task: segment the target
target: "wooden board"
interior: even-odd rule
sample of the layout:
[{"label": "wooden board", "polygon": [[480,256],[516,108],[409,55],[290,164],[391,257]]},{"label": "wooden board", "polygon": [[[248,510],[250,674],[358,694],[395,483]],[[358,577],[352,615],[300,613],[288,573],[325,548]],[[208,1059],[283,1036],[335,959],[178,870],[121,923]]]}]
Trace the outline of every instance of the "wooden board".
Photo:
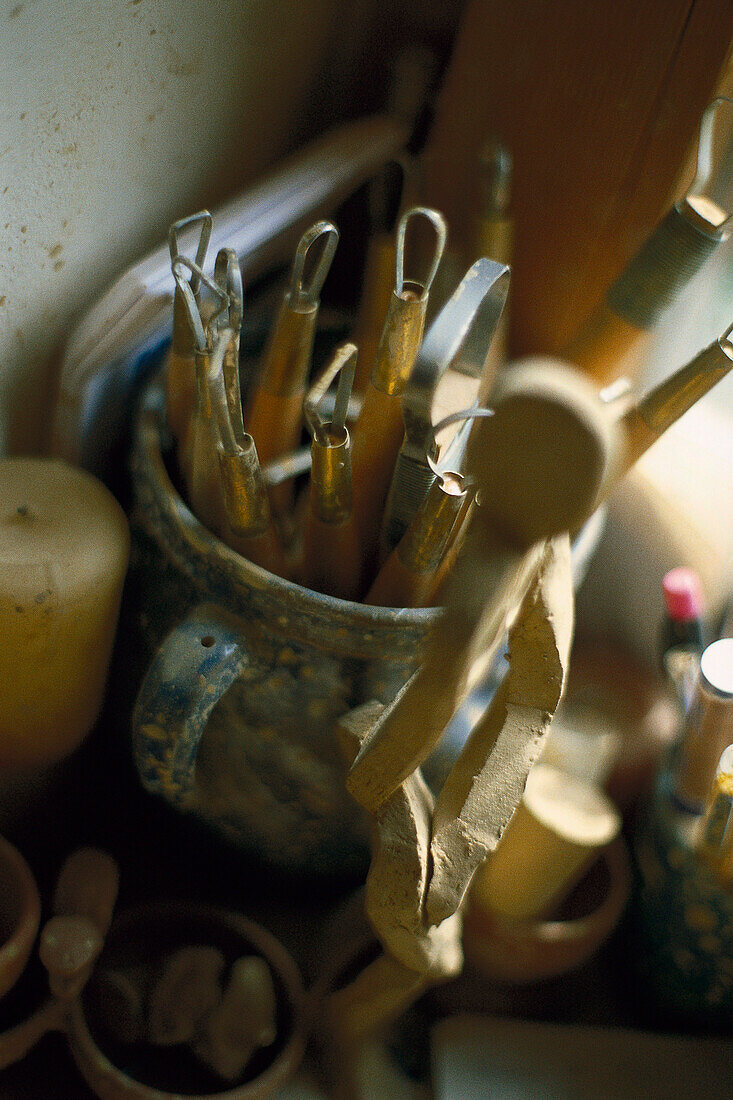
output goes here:
[{"label": "wooden board", "polygon": [[428,151],[426,200],[446,214],[453,243],[466,241],[476,206],[476,158],[481,141],[494,132],[509,148],[514,156],[513,215],[516,228],[512,283],[511,354],[556,353],[595,305],[667,207],[697,131],[701,113],[716,90],[733,42],[733,0],[603,0],[599,3],[573,0],[554,6],[539,0],[513,0],[512,4],[473,0],[467,6],[439,99]]}]

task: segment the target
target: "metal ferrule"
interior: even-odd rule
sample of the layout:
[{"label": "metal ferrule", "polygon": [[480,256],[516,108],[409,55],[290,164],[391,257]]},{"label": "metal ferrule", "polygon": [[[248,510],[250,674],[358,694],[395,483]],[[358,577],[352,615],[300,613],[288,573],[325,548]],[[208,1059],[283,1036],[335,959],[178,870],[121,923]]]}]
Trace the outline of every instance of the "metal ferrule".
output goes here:
[{"label": "metal ferrule", "polygon": [[464,480],[460,475],[451,473],[438,478],[430,488],[422,505],[398,546],[397,554],[404,567],[415,574],[428,574],[435,571],[444,557],[455,523],[464,506],[469,491],[463,487]]},{"label": "metal ferrule", "polygon": [[239,372],[239,340],[238,335],[233,335],[228,344],[223,363],[223,379],[228,410],[234,433],[238,439],[244,433],[244,427]]},{"label": "metal ferrule", "polygon": [[427,463],[426,458],[418,459],[401,449],[398,456],[385,510],[385,521],[381,537],[383,552],[390,552],[399,542],[411,523],[417,510],[425,499],[437,475]]},{"label": "metal ferrule", "polygon": [[286,295],[281,307],[273,333],[266,349],[260,387],[275,396],[290,397],[302,392],[309,372],[316,329],[319,306],[317,301],[302,307],[292,305],[290,295]]},{"label": "metal ferrule", "polygon": [[697,217],[694,222],[685,212],[690,208],[684,203],[671,209],[609,290],[606,300],[608,307],[625,321],[641,330],[649,330],[716,250],[724,238],[719,229],[709,225],[709,232],[703,230],[701,220]]},{"label": "metal ferrule", "polygon": [[253,537],[264,533],[270,525],[271,517],[268,498],[254,441],[251,435],[246,434],[233,450],[226,449],[220,442],[217,448],[217,453],[228,523],[235,535],[242,537]]},{"label": "metal ferrule", "polygon": [[423,285],[417,282],[404,282],[402,292],[392,291],[389,309],[382,333],[371,378],[373,387],[383,393],[395,396],[402,393],[411,373],[422,338],[429,294]]},{"label": "metal ferrule", "polygon": [[727,335],[706,348],[695,358],[657,386],[638,403],[638,412],[645,423],[655,434],[660,435],[665,431],[728,373],[733,366],[733,345],[726,339]]},{"label": "metal ferrule", "polygon": [[337,434],[331,434],[330,425],[324,425],[314,436],[311,447],[310,509],[314,517],[326,524],[339,524],[348,520],[352,512],[351,442],[347,428]]}]

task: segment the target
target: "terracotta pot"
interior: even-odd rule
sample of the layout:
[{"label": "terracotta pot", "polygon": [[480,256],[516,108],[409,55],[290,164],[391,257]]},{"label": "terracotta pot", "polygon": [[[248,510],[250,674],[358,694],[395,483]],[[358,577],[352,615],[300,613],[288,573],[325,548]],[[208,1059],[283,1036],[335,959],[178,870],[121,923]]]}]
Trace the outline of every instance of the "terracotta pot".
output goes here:
[{"label": "terracotta pot", "polygon": [[630,895],[630,868],[624,841],[618,839],[608,846],[566,901],[557,919],[514,922],[505,921],[480,908],[472,897],[464,918],[464,949],[467,960],[493,979],[520,984],[538,981],[558,976],[579,966],[592,956],[610,934],[620,919]]},{"label": "terracotta pot", "polygon": [[10,990],[24,969],[37,935],[40,919],[40,900],[37,886],[31,871],[23,857],[8,841],[0,836],[0,998]]}]

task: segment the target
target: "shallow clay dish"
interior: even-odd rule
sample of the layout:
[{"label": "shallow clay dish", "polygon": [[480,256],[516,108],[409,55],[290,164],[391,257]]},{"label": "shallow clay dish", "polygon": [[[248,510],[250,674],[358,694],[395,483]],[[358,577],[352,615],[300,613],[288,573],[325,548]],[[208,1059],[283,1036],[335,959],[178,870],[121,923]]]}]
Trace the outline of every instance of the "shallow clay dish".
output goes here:
[{"label": "shallow clay dish", "polygon": [[4,996],[13,986],[24,969],[37,935],[40,921],[40,900],[37,885],[30,869],[21,854],[4,838],[0,837],[0,997]]},{"label": "shallow clay dish", "polygon": [[95,1008],[96,991],[94,977],[74,1006],[68,1029],[69,1041],[76,1063],[90,1087],[104,1100],[180,1100],[181,1096],[198,1100],[261,1100],[286,1082],[298,1066],[305,1045],[304,994],[300,973],[288,952],[267,930],[233,912],[211,907],[171,903],[161,903],[128,911],[114,921],[99,966],[124,967],[151,964],[184,945],[208,945],[220,948],[228,964],[243,955],[260,955],[269,964],[275,988],[277,1007],[277,1038],[273,1044],[254,1053],[240,1081],[229,1084],[205,1068],[185,1046],[157,1047],[147,1042],[123,1043],[107,1034]]},{"label": "shallow clay dish", "polygon": [[501,981],[523,984],[556,977],[579,966],[590,958],[612,932],[624,911],[630,892],[630,867],[625,845],[620,838],[608,846],[565,901],[556,919],[512,922],[500,920],[470,900],[464,919],[464,948],[467,959],[487,975]]}]

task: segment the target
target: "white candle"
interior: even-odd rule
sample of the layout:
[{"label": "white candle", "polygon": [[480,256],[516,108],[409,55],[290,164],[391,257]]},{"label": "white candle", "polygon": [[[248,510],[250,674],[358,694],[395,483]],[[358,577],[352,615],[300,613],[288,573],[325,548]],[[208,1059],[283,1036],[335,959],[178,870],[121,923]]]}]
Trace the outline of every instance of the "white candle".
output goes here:
[{"label": "white candle", "polygon": [[17,768],[50,764],[74,750],[91,728],[101,708],[129,553],[129,535],[125,514],[109,491],[89,474],[59,461],[40,458],[13,458],[0,460],[0,768]]}]

